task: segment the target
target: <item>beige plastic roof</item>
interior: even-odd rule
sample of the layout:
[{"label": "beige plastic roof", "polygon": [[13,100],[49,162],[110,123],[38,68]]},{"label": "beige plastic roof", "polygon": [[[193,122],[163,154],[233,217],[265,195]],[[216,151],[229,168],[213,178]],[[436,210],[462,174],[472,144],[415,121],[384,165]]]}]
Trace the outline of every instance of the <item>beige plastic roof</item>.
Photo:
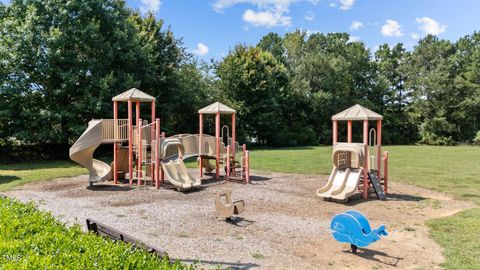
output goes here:
[{"label": "beige plastic roof", "polygon": [[149,102],[157,100],[152,96],[145,93],[138,89],[134,88],[131,89],[126,91],[112,98],[112,101],[126,102],[130,101],[139,102]]},{"label": "beige plastic roof", "polygon": [[225,114],[232,114],[237,112],[233,109],[219,102],[216,102],[203,108],[198,111],[199,114],[214,114],[218,113]]},{"label": "beige plastic roof", "polygon": [[338,121],[359,120],[382,120],[383,116],[358,104],[332,116],[332,120]]}]

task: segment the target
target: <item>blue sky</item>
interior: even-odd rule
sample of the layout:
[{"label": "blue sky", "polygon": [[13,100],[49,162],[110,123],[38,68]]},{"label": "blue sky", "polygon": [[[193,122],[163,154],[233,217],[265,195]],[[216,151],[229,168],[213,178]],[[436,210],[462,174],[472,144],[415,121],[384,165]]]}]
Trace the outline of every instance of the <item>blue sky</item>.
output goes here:
[{"label": "blue sky", "polygon": [[419,38],[429,33],[435,34],[442,38],[454,40],[480,29],[480,1],[476,0],[287,0],[139,0],[127,0],[128,5],[141,10],[154,9],[158,17],[170,25],[176,36],[183,38],[185,46],[203,58],[219,58],[227,53],[231,47],[238,43],[256,44],[262,36],[271,31],[281,34],[300,28],[308,31],[333,32],[348,32],[356,39],[362,40],[369,48],[374,49],[379,45],[385,43],[394,44],[402,41],[407,48],[412,48]]},{"label": "blue sky", "polygon": [[280,34],[300,28],[310,32],[349,32],[354,40],[360,40],[373,50],[379,45],[385,43],[394,44],[402,41],[408,49],[412,48],[418,39],[429,33],[454,41],[460,37],[480,30],[480,0],[474,0],[126,0],[129,6],[142,11],[153,10],[158,18],[163,19],[172,29],[176,36],[183,38],[184,45],[202,58],[222,58],[236,43],[256,44],[267,32],[276,32]]}]

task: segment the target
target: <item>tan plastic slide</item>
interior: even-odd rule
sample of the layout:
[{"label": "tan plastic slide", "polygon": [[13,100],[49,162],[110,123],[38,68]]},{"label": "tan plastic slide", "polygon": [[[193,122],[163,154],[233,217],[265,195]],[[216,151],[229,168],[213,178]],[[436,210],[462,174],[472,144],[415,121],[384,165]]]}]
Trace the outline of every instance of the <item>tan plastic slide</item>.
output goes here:
[{"label": "tan plastic slide", "polygon": [[102,142],[102,120],[91,120],[88,125],[88,127],[85,131],[72,146],[69,151],[70,159],[88,169],[89,173],[89,179],[90,183],[99,182],[112,179],[111,167],[107,164],[99,160],[93,159],[93,154],[95,150]]},{"label": "tan plastic slide", "polygon": [[341,188],[336,190],[331,193],[331,197],[332,199],[341,200],[346,200],[356,192],[358,185],[358,183],[362,175],[363,171],[363,169],[359,168],[361,169],[351,169],[346,180],[342,186]]},{"label": "tan plastic slide", "polygon": [[323,198],[330,198],[332,193],[342,188],[342,187],[347,180],[350,172],[350,169],[342,170],[337,169],[339,168],[334,168],[331,173],[328,181],[326,185],[323,187],[317,190],[317,195]]},{"label": "tan plastic slide", "polygon": [[181,159],[175,159],[177,160],[166,162],[161,162],[161,165],[164,171],[166,179],[179,190],[183,191],[184,190],[188,190],[201,185],[201,180],[193,178],[188,172],[186,167],[184,163]]},{"label": "tan plastic slide", "polygon": [[317,190],[317,195],[321,197],[326,199],[330,198],[338,200],[346,200],[355,193],[360,179],[362,175],[363,169],[354,169],[348,168],[345,170],[339,170],[338,168],[334,168],[326,185],[323,187]]}]

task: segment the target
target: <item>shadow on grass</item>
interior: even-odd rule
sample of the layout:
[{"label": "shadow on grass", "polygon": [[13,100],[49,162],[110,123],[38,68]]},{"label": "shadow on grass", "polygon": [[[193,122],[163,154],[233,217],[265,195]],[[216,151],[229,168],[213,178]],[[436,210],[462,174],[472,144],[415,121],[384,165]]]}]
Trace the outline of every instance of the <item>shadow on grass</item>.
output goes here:
[{"label": "shadow on grass", "polygon": [[480,195],[476,194],[462,194],[461,197],[466,198],[480,198]]},{"label": "shadow on grass", "polygon": [[260,265],[253,263],[239,263],[231,262],[215,261],[203,260],[183,259],[178,259],[178,261],[185,263],[194,263],[210,265],[216,269],[218,268],[215,267],[222,267],[218,269],[244,270],[254,268],[258,268]]},{"label": "shadow on grass", "polygon": [[1,164],[0,166],[0,170],[7,170],[18,171],[26,170],[49,169],[59,169],[59,168],[63,169],[68,168],[77,167],[79,166],[75,163],[70,161],[62,160],[58,160],[60,161],[45,161],[31,162],[25,163],[5,164]]},{"label": "shadow on grass", "polygon": [[20,177],[11,175],[0,175],[0,185],[2,184],[6,184],[14,181],[17,180],[21,179]]},{"label": "shadow on grass", "polygon": [[345,250],[342,252],[346,253],[350,253],[362,258],[372,261],[384,264],[389,266],[396,267],[397,267],[399,261],[404,259],[400,257],[391,256],[383,252],[369,249],[365,248],[359,248],[356,253],[352,253],[350,249],[349,250]]},{"label": "shadow on grass", "polygon": [[275,148],[277,147],[259,146],[253,146],[248,149],[250,151],[256,151],[273,150],[280,151],[299,150],[312,150],[318,147],[322,147],[320,146],[297,146],[285,147],[281,147]]}]

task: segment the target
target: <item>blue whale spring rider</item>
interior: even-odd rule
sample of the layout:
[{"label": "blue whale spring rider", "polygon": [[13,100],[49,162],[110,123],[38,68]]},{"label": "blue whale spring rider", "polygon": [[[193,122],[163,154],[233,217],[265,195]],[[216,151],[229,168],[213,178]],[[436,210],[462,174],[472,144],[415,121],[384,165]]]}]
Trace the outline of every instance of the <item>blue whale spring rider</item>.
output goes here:
[{"label": "blue whale spring rider", "polygon": [[383,224],[377,229],[372,230],[369,223],[367,219],[364,215],[357,211],[347,211],[347,212],[336,215],[332,220],[330,227],[332,231],[333,236],[337,241],[351,244],[352,252],[356,253],[358,247],[365,247],[374,242],[380,239],[381,235],[387,236],[388,234]]}]

